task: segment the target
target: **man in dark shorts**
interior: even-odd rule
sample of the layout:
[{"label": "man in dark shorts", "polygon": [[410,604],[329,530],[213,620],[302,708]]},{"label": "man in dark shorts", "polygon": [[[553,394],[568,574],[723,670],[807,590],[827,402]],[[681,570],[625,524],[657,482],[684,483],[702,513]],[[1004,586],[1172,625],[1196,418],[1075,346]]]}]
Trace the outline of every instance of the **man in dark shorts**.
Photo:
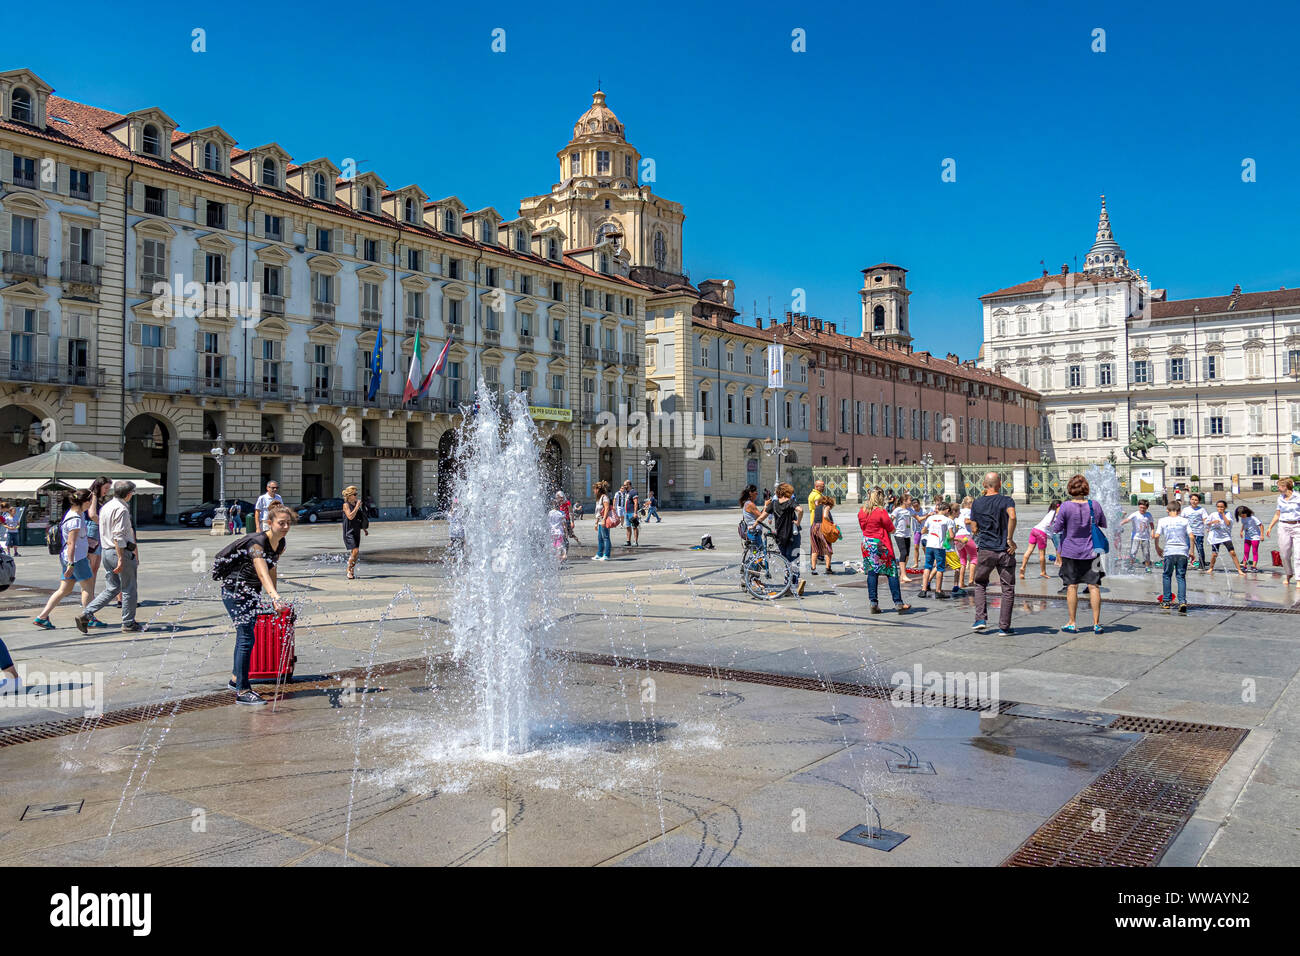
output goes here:
[{"label": "man in dark shorts", "polygon": [[1014,499],[1001,493],[1001,478],[997,472],[988,472],[983,481],[984,494],[973,502],[968,526],[973,533],[977,551],[976,569],[974,574],[975,614],[974,630],[983,631],[987,624],[987,585],[993,570],[997,570],[1001,586],[999,634],[1012,635],[1011,623],[1015,591],[1015,546],[1014,537],[1016,522]]}]

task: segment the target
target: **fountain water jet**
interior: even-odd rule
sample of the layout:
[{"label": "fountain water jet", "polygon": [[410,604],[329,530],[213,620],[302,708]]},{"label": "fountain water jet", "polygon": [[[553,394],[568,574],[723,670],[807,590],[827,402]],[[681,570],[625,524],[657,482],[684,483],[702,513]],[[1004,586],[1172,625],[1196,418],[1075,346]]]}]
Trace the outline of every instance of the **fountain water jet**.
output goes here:
[{"label": "fountain water jet", "polygon": [[480,381],[477,403],[460,426],[453,510],[464,533],[464,548],[454,560],[450,614],[454,658],[466,667],[474,686],[479,744],[483,750],[505,754],[528,749],[528,720],[535,634],[549,626],[548,602],[557,591],[558,568],[547,525],[546,487],[541,470],[538,436],[523,395],[510,394],[508,424],[494,393]]}]

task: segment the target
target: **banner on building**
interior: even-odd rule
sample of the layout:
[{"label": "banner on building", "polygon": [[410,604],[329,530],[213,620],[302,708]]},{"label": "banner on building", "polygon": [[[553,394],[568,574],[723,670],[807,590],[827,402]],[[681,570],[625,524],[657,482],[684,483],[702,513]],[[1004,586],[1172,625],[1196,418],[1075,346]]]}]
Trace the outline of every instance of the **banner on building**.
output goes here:
[{"label": "banner on building", "polygon": [[784,388],[784,368],[783,345],[773,344],[768,349],[769,360],[768,383],[768,388]]}]

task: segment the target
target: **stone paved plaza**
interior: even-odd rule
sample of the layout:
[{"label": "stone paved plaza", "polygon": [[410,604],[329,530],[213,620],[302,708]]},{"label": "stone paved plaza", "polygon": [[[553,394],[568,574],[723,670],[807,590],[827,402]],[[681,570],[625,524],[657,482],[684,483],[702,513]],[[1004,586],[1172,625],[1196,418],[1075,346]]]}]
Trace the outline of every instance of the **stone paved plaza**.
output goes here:
[{"label": "stone paved plaza", "polygon": [[[579,553],[560,577],[559,622],[541,641],[567,658],[544,675],[540,749],[507,761],[467,755],[456,735],[470,724],[449,659],[448,589],[436,557],[446,540],[445,522],[387,522],[374,524],[356,582],[344,580],[338,524],[296,527],[281,572],[284,592],[302,602],[297,642],[299,689],[288,685],[273,708],[212,706],[17,743],[13,728],[80,715],[78,710],[41,707],[44,687],[34,686],[22,706],[1,707],[0,864],[311,864],[436,864],[997,864],[1151,739],[1139,717],[1249,731],[1212,770],[1161,862],[1178,865],[1287,864],[1300,860],[1299,637],[1294,609],[1278,575],[1189,574],[1191,612],[1184,616],[1155,608],[1158,574],[1108,579],[1101,636],[1061,633],[1066,613],[1056,578],[1018,581],[1013,637],[973,633],[970,599],[918,601],[911,615],[871,615],[861,574],[811,578],[804,598],[761,604],[739,591],[734,512],[673,513],[643,529],[641,548],[625,549],[616,530],[614,560],[595,564]],[[181,528],[142,533],[142,634],[76,631],[71,598],[53,613],[57,631],[39,631],[28,622],[54,580],[55,559],[32,547],[19,559],[19,584],[0,595],[0,627],[14,658],[32,673],[101,672],[107,712],[215,694],[228,678],[234,636],[206,569],[221,540]],[[881,684],[918,667],[924,672],[996,672],[1002,700],[1021,704],[995,719],[952,707],[900,708],[844,689]],[[871,818],[873,805],[884,828],[908,834],[889,854],[838,839]],[[848,507],[841,507],[839,558],[857,559],[860,538]],[[361,667],[355,695],[311,679]],[[588,518],[577,531],[590,555],[595,528]],[[689,550],[708,531],[718,550]]]}]

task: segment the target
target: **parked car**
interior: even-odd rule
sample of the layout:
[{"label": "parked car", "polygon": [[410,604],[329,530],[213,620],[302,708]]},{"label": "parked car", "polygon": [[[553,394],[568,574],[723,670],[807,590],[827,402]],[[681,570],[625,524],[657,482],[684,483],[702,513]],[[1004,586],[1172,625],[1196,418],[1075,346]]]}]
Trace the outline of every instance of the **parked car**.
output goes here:
[{"label": "parked car", "polygon": [[[183,508],[178,517],[179,524],[194,527],[211,527],[218,503],[212,500],[189,508]],[[226,503],[228,509],[237,501],[242,509],[242,514],[246,516],[252,513],[254,509],[253,503],[243,499],[228,499]]]},{"label": "parked car", "polygon": [[301,504],[297,511],[299,520],[314,523],[318,521],[342,520],[343,514],[343,498],[329,498],[325,499],[311,498]]}]

